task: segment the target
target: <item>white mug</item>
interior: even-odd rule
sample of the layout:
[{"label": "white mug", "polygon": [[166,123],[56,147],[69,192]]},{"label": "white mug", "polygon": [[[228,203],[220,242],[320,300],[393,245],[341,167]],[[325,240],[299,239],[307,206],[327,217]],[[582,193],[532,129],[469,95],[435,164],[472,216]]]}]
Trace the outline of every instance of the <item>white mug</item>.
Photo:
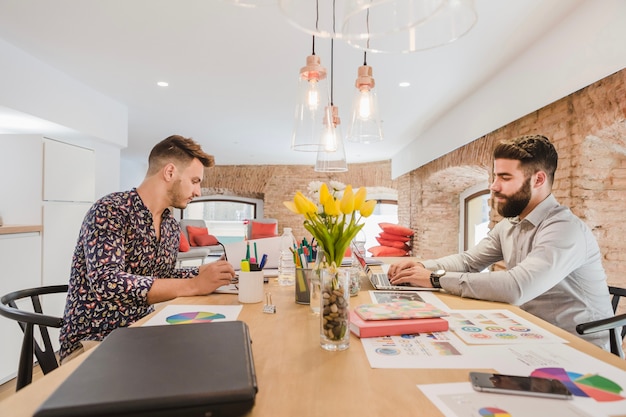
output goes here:
[{"label": "white mug", "polygon": [[263,271],[258,271],[244,272],[240,271],[238,274],[238,300],[242,303],[257,303],[263,301],[264,290],[263,286],[264,282],[264,278]]}]

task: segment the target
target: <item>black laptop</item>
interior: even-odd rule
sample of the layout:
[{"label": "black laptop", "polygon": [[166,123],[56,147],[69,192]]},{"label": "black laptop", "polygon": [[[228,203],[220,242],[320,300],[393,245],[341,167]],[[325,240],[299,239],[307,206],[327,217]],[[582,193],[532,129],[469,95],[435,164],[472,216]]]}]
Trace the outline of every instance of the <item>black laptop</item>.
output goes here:
[{"label": "black laptop", "polygon": [[220,417],[243,415],[253,407],[257,386],[248,328],[246,324],[240,321],[218,322],[123,328],[113,331],[37,410],[34,417],[83,416],[203,416]]}]

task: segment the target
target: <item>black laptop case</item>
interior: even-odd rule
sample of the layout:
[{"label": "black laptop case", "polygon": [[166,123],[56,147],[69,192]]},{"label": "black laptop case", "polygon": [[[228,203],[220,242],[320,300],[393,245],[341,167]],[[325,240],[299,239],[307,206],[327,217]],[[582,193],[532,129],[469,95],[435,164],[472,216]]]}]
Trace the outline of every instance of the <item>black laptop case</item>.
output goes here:
[{"label": "black laptop case", "polygon": [[248,329],[246,324],[240,321],[227,321],[206,323],[123,328],[113,331],[37,410],[34,417],[85,416],[197,416],[207,417],[238,416],[244,414],[252,408],[257,390],[254,366]]}]

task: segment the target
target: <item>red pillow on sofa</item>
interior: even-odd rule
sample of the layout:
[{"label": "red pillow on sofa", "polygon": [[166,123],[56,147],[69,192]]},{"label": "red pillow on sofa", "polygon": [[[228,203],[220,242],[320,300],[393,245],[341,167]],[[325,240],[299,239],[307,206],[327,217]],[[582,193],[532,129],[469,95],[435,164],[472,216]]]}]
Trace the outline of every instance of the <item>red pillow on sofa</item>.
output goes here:
[{"label": "red pillow on sofa", "polygon": [[255,239],[273,237],[277,236],[277,223],[268,223],[253,221],[251,221],[251,235],[250,239]]},{"label": "red pillow on sofa", "polygon": [[405,243],[401,241],[395,240],[388,240],[377,236],[376,239],[378,241],[380,245],[394,248],[403,249],[406,251],[410,250],[410,247]]},{"label": "red pillow on sofa", "polygon": [[187,239],[184,233],[181,230],[180,234],[180,238],[179,251],[181,252],[185,252],[189,251],[190,247],[189,241]]},{"label": "red pillow on sofa", "polygon": [[385,232],[381,232],[380,234],[379,232],[379,237],[383,239],[388,240],[403,242],[408,242],[412,239],[410,237],[406,236],[395,235],[390,233]]},{"label": "red pillow on sofa", "polygon": [[208,233],[208,228],[204,227],[187,226],[187,231],[189,235],[189,239],[191,246],[208,246],[215,245],[219,242],[216,237]]},{"label": "red pillow on sofa", "polygon": [[414,232],[412,229],[400,225],[383,222],[382,221],[379,225],[383,231],[392,234],[402,236],[413,236]]},{"label": "red pillow on sofa", "polygon": [[408,253],[406,250],[395,248],[384,246],[375,246],[369,248],[368,251],[375,257],[400,257],[408,255]]}]

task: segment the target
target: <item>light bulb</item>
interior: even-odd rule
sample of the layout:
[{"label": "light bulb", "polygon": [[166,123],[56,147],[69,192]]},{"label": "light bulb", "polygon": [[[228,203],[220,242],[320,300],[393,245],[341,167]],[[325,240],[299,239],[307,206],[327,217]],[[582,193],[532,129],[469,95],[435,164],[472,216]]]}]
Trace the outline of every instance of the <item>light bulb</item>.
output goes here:
[{"label": "light bulb", "polygon": [[307,104],[310,111],[314,111],[318,108],[320,101],[319,91],[318,86],[318,79],[312,79],[308,81],[309,87],[307,97]]},{"label": "light bulb", "polygon": [[360,119],[367,119],[371,116],[372,108],[372,98],[369,89],[361,90],[359,102],[358,107],[359,107],[358,111]]},{"label": "light bulb", "polygon": [[334,152],[337,148],[337,144],[336,131],[332,125],[327,125],[324,132],[323,141],[323,152]]}]

